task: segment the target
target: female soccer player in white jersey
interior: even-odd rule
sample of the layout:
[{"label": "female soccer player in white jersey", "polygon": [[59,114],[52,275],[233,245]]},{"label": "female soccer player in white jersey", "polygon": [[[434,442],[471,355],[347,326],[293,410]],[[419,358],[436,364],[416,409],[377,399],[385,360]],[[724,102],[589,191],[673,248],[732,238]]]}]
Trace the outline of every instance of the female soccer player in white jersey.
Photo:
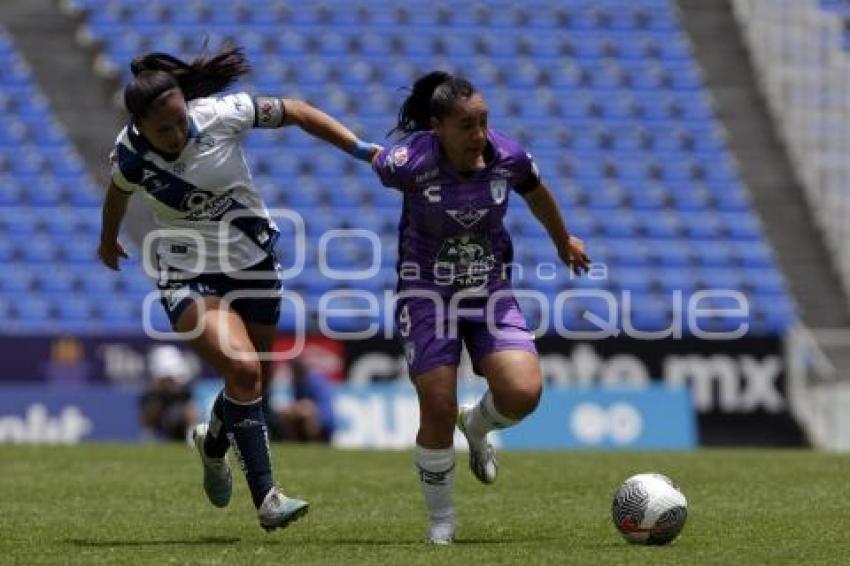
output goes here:
[{"label": "female soccer player in white jersey", "polygon": [[[512,241],[503,224],[511,189],[521,195],[547,231],[561,259],[579,274],[590,266],[582,241],[569,235],[554,198],[540,178],[531,156],[514,140],[488,127],[486,100],[469,82],[440,71],[418,78],[401,109],[396,130],[405,135],[401,144],[381,150],[372,163],[383,184],[403,191],[404,203],[400,226],[399,289],[396,316],[411,375],[419,398],[420,424],[416,440],[415,458],[430,520],[426,541],[443,545],[453,540],[455,525],[452,491],[454,462],[453,435],[456,423],[469,442],[471,470],[480,481],[489,484],[496,480],[496,455],[486,436],[490,430],[512,426],[535,409],[542,390],[541,372],[533,340],[511,290]],[[457,371],[463,343],[467,347],[476,370],[487,378],[489,389],[476,406],[457,409]]]},{"label": "female soccer player in white jersey", "polygon": [[[274,483],[267,442],[267,430],[261,404],[264,382],[269,376],[269,363],[261,363],[257,353],[270,351],[280,310],[280,267],[272,249],[278,232],[252,182],[239,142],[249,128],[272,128],[293,125],[368,162],[377,149],[361,141],[338,121],[303,101],[239,93],[213,97],[251,70],[240,48],[228,46],[213,55],[186,63],[168,54],[152,53],[136,58],[130,65],[134,78],[124,89],[124,100],[132,121],[119,134],[112,159],[112,177],[103,207],[101,242],[97,253],[106,266],[118,270],[119,258],[127,256],[117,237],[130,195],[140,191],[152,208],[160,227],[172,230],[160,240],[157,250],[160,272],[161,302],[177,332],[201,331],[190,343],[200,356],[224,377],[224,388],[215,401],[210,422],[195,429],[195,443],[203,463],[205,492],[213,505],[224,508],[230,501],[233,480],[225,455],[230,443],[242,464],[261,526],[267,530],[284,527],[307,512],[308,502],[286,496]],[[233,291],[261,292],[262,298],[225,299]]]}]

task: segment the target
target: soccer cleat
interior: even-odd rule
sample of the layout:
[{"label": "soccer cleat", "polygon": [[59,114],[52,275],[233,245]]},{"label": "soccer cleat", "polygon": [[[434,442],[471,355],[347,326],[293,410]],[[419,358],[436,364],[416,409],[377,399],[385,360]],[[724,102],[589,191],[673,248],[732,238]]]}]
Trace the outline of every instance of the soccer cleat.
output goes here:
[{"label": "soccer cleat", "polygon": [[283,528],[307,514],[309,507],[309,503],[305,501],[285,496],[279,487],[272,487],[266,495],[258,510],[258,516],[261,526],[268,532],[278,528]]},{"label": "soccer cleat", "polygon": [[214,458],[207,456],[204,450],[204,441],[208,431],[207,423],[200,423],[194,428],[192,434],[193,441],[202,461],[204,472],[204,479],[203,483],[205,492],[210,502],[215,506],[220,508],[228,505],[232,494],[232,474],[226,457]]},{"label": "soccer cleat", "polygon": [[454,538],[455,526],[454,520],[450,520],[431,524],[426,535],[426,544],[443,545],[448,545],[452,543]]},{"label": "soccer cleat", "polygon": [[466,423],[473,408],[470,406],[461,406],[458,412],[457,426],[464,435],[469,445],[469,463],[471,471],[479,481],[485,484],[491,484],[495,482],[498,470],[498,464],[494,447],[487,441],[486,436],[482,438],[474,438],[466,431]]}]

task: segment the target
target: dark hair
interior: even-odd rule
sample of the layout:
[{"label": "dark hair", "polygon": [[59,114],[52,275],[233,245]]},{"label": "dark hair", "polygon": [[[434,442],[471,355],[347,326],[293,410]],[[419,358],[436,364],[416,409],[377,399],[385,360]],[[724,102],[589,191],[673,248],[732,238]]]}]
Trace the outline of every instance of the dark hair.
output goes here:
[{"label": "dark hair", "polygon": [[396,126],[391,130],[390,134],[398,132],[405,136],[417,131],[431,130],[430,118],[441,118],[450,114],[456,101],[460,98],[469,98],[477,91],[473,85],[467,80],[443,71],[433,71],[417,79],[414,83],[410,93],[403,103],[399,112]]},{"label": "dark hair", "polygon": [[201,55],[189,64],[169,54],[157,52],[149,53],[135,58],[129,66],[135,78],[124,88],[124,100],[127,111],[135,118],[142,118],[149,112],[152,105],[163,93],[179,87],[187,101],[211,95],[224,90],[242,76],[250,72],[251,68],[246,59],[242,48],[226,44],[216,53],[211,56]]}]

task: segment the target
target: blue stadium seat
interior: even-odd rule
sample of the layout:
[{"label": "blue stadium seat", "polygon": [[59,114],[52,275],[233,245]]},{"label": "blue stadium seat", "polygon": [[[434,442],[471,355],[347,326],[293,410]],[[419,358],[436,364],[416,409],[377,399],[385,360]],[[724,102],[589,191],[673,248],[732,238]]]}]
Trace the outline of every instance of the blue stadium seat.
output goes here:
[{"label": "blue stadium seat", "polygon": [[41,271],[36,280],[37,287],[42,291],[50,293],[72,294],[77,284],[77,278],[74,272],[63,266],[57,266],[47,270]]},{"label": "blue stadium seat", "polygon": [[70,263],[95,264],[97,261],[96,253],[98,246],[98,239],[92,235],[81,235],[73,240],[67,241],[57,242],[58,255],[66,261]]},{"label": "blue stadium seat", "polygon": [[702,256],[703,251],[702,244],[699,248],[695,249],[689,244],[687,240],[659,240],[652,239],[644,241],[648,247],[650,257],[661,267],[685,267],[689,266],[694,258],[698,258]]},{"label": "blue stadium seat", "polygon": [[671,267],[657,268],[652,272],[656,282],[661,291],[668,294],[677,291],[687,294],[697,287],[698,281],[696,276],[693,270],[680,267],[675,268]]},{"label": "blue stadium seat", "polygon": [[775,269],[767,268],[749,268],[740,270],[744,281],[744,286],[749,287],[755,294],[778,295],[783,294],[786,290],[785,284],[783,278]]},{"label": "blue stadium seat", "polygon": [[681,217],[683,221],[685,232],[687,236],[693,239],[701,239],[714,241],[721,237],[723,225],[715,213],[708,211],[698,212],[682,213]]},{"label": "blue stadium seat", "polygon": [[79,282],[81,292],[93,298],[101,300],[107,297],[111,297],[118,292],[117,279],[117,275],[112,272],[106,272],[101,269],[82,266],[86,268],[76,270],[76,277]]},{"label": "blue stadium seat", "polygon": [[32,270],[25,266],[17,263],[13,263],[4,267],[0,272],[0,291],[6,295],[27,294],[34,288],[35,276]]},{"label": "blue stadium seat", "polygon": [[744,267],[753,267],[764,268],[775,267],[772,250],[762,241],[741,241],[736,243],[733,249],[737,261]]},{"label": "blue stadium seat", "polygon": [[[108,302],[98,302],[94,314],[98,320],[102,321],[110,326],[134,324],[140,321],[141,308],[139,302],[120,296],[111,297]],[[152,312],[162,310],[158,304],[152,304]]]},{"label": "blue stadium seat", "polygon": [[39,295],[25,295],[17,297],[12,305],[12,312],[16,313],[16,318],[23,321],[30,321],[39,322],[48,320],[51,316],[50,304],[47,299]]},{"label": "blue stadium seat", "polygon": [[91,321],[94,311],[93,304],[85,298],[78,296],[68,296],[64,294],[56,298],[58,299],[51,304],[60,321],[83,322],[87,322]]},{"label": "blue stadium seat", "polygon": [[701,288],[713,290],[718,289],[731,289],[736,290],[741,288],[743,279],[739,270],[732,267],[727,268],[715,267],[698,268],[697,275],[698,284]]},{"label": "blue stadium seat", "polygon": [[653,286],[653,278],[649,269],[644,267],[636,268],[632,268],[618,267],[613,273],[615,283],[622,289],[626,289],[635,292],[647,292],[651,290]]}]

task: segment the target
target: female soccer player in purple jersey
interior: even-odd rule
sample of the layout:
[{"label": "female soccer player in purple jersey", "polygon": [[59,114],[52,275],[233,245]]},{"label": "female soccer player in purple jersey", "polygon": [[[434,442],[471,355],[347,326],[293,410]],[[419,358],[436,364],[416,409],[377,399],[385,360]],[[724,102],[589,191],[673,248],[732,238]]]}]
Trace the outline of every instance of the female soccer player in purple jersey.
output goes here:
[{"label": "female soccer player in purple jersey", "polygon": [[[230,442],[241,462],[261,526],[267,530],[284,527],[307,512],[307,502],[285,496],[274,483],[261,401],[263,387],[270,377],[270,361],[257,354],[270,352],[280,310],[280,267],[274,255],[276,227],[252,181],[240,144],[242,135],[249,129],[293,125],[368,162],[378,148],[364,143],[335,119],[302,101],[241,93],[214,96],[251,70],[240,48],[228,47],[209,57],[201,57],[189,64],[167,54],[153,53],[136,58],[130,65],[135,78],[124,89],[125,104],[132,121],[120,132],[112,158],[112,179],[105,198],[99,258],[109,268],[118,270],[119,257],[127,257],[117,238],[130,195],[142,192],[164,231],[156,252],[161,300],[174,328],[181,333],[199,333],[190,343],[200,356],[224,377],[224,388],[215,401],[209,425],[200,424],[193,435],[204,467],[204,488],[213,506],[226,507],[232,494],[232,477],[225,455]],[[242,291],[242,299],[230,293]]]},{"label": "female soccer player in purple jersey", "polygon": [[[541,371],[532,336],[511,290],[512,243],[503,223],[511,187],[524,198],[537,219],[544,225],[562,260],[578,274],[590,266],[582,241],[569,234],[550,190],[542,183],[533,160],[516,141],[488,127],[485,98],[467,81],[443,72],[433,72],[418,79],[400,111],[396,130],[405,136],[401,144],[383,149],[371,162],[384,185],[403,191],[404,202],[400,228],[396,321],[418,397],[421,415],[414,454],[430,520],[426,541],[445,545],[453,540],[455,528],[452,488],[455,459],[453,440],[455,425],[466,435],[470,448],[470,469],[479,480],[488,485],[496,480],[497,464],[494,449],[486,439],[489,431],[514,425],[536,408],[542,391]],[[484,375],[490,387],[476,406],[457,408],[457,370],[464,342],[477,372]]]}]

